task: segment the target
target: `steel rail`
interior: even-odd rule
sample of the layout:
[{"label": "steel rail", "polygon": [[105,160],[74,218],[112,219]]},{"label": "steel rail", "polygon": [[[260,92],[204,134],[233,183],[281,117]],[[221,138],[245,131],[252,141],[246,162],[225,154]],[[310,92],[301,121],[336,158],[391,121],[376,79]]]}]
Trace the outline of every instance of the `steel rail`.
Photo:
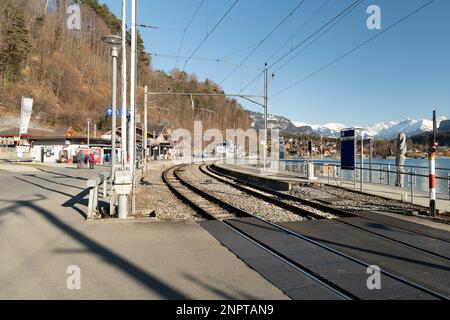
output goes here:
[{"label": "steel rail", "polygon": [[[249,216],[284,232],[306,241],[328,251],[361,265],[365,267],[370,267],[370,264],[339,251],[310,238],[279,225],[266,220],[254,214],[233,206],[196,187],[180,177],[180,175],[176,172],[181,168],[179,167],[174,171],[175,175],[180,182],[187,187],[198,194],[207,196],[207,199],[212,199],[216,203],[220,203],[220,206],[226,208],[228,207],[236,213],[240,213],[244,216]],[[379,271],[385,275],[400,282],[436,298],[444,300],[449,300],[449,297],[422,286],[422,285],[412,282],[394,274],[384,270]]]},{"label": "steel rail", "polygon": [[[226,226],[253,244],[267,252],[290,266],[297,271],[298,271],[345,300],[354,300],[358,298],[345,290],[340,288],[322,277],[315,274],[302,266],[298,263],[286,256],[273,249],[245,233],[225,220],[218,220],[211,214],[202,208],[191,199],[187,197],[175,187],[168,176],[169,173],[173,173],[175,178],[184,186],[203,197],[206,196],[207,200],[219,206],[226,208],[232,213],[236,214],[239,216],[252,216],[252,215],[238,208],[226,204],[218,199],[213,199],[205,192],[193,186],[180,177],[177,170],[186,165],[181,165],[170,168],[163,172],[163,180],[175,194],[190,205],[196,210],[200,211],[204,215],[213,220],[221,221]],[[219,205],[220,202],[223,205]]]},{"label": "steel rail", "polygon": [[[242,180],[238,178],[222,172],[218,172],[216,169],[212,169],[212,166],[208,166],[210,170],[215,173],[226,177],[230,179],[259,190],[265,192],[270,193],[280,198],[283,198],[287,200],[298,202],[305,205],[340,216],[351,216],[364,218],[378,223],[382,223],[386,225],[407,231],[425,236],[431,238],[449,243],[449,240],[434,236],[415,230],[393,224],[386,222],[382,222],[373,218],[366,217],[362,215],[357,214],[353,212],[347,211],[337,208],[321,203],[319,203],[304,199],[268,188],[258,185],[253,184]],[[362,194],[354,190],[347,190],[350,192],[361,195]],[[341,188],[338,185],[337,188]]]},{"label": "steel rail", "polygon": [[[450,259],[450,258],[446,256],[415,246],[409,243],[398,240],[375,232],[353,224],[340,219],[331,219],[311,212],[280,200],[247,188],[220,177],[208,166],[204,165],[199,168],[203,173],[237,189],[254,196],[259,197],[282,208],[297,214],[309,216],[320,217],[319,219],[326,219],[330,220],[334,223],[340,223],[370,234],[380,238],[394,242],[408,248],[411,248],[441,259],[445,259],[447,263]],[[352,213],[348,211],[346,217],[357,217],[387,225],[387,223],[368,218],[364,216]],[[406,231],[417,234],[421,233],[407,229]],[[245,183],[240,180],[235,178],[231,180],[236,180],[240,183]],[[439,238],[435,240],[448,242]],[[403,229],[394,225],[391,226],[399,229]],[[264,191],[267,193],[273,193],[270,191]],[[275,195],[278,197],[282,198],[281,196]],[[433,237],[426,235],[428,237],[433,238]],[[250,187],[252,185],[246,184]],[[263,186],[261,189],[265,189]]]}]

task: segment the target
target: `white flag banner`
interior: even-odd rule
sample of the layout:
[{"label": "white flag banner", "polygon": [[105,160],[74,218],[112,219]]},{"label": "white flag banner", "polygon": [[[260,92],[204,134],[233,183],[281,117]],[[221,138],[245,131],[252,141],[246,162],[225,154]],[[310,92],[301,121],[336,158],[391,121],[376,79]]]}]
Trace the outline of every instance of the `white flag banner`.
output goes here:
[{"label": "white flag banner", "polygon": [[31,98],[22,97],[21,108],[20,130],[20,134],[27,134],[31,117],[32,113],[33,103],[33,99]]}]

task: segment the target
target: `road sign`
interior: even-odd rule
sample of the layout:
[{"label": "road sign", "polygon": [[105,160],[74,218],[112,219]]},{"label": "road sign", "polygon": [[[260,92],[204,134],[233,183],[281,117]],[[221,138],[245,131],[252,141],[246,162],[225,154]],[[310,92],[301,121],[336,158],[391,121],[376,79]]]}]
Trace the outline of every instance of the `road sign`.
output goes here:
[{"label": "road sign", "polygon": [[[105,111],[106,116],[112,116],[112,114],[113,112],[111,107],[108,107]],[[122,112],[121,113],[121,108],[117,108],[119,109],[116,109],[116,116],[121,116]],[[127,116],[129,116],[129,111],[127,108]]]},{"label": "road sign", "polygon": [[355,130],[354,129],[350,130],[345,130],[341,131],[341,169],[346,170],[355,170],[356,164],[356,153],[355,134]]},{"label": "road sign", "polygon": [[[120,108],[116,110],[116,112],[117,116],[121,116],[122,114],[122,109]],[[128,117],[130,114],[130,112],[128,108],[127,111],[126,116]]]}]

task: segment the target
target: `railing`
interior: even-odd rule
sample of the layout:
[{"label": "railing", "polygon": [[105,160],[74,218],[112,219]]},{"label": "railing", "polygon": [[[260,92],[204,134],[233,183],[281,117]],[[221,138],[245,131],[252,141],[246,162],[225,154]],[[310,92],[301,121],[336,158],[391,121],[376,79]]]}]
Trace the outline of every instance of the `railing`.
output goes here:
[{"label": "railing", "polygon": [[[353,182],[357,186],[363,188],[366,183],[385,185],[395,187],[397,184],[398,175],[400,175],[402,183],[402,188],[405,192],[409,192],[412,203],[416,192],[429,192],[429,178],[428,167],[405,165],[403,166],[403,173],[398,173],[396,164],[384,164],[380,163],[364,164],[364,166],[357,165],[354,170],[345,170],[341,168],[340,163],[320,161],[312,161],[314,164],[314,176],[339,184],[343,182]],[[307,160],[284,160],[278,161],[278,170],[283,173],[291,175],[296,175],[305,178],[307,177],[307,168],[306,164],[312,162]],[[436,190],[438,199],[450,199],[450,169],[444,168],[436,168]]]}]

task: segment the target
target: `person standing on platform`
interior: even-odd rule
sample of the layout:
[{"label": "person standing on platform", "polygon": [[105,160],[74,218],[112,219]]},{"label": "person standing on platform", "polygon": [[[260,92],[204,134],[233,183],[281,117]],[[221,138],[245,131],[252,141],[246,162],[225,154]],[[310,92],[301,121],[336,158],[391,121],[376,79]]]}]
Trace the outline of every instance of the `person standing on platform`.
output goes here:
[{"label": "person standing on platform", "polygon": [[93,152],[92,151],[89,155],[89,161],[90,169],[94,169],[95,161],[95,157]]},{"label": "person standing on platform", "polygon": [[80,169],[82,168],[84,160],[84,155],[80,150],[77,157],[77,168]]}]

